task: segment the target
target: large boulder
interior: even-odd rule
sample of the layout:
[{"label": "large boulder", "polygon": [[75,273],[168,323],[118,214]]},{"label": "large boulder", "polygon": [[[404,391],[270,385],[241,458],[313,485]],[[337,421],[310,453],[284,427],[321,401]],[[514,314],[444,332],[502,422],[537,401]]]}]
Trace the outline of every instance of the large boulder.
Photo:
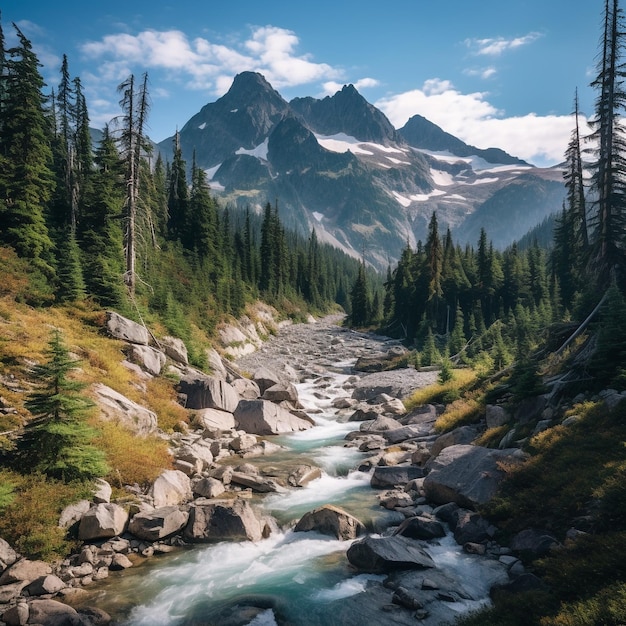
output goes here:
[{"label": "large boulder", "polygon": [[25,594],[32,596],[39,596],[58,593],[58,592],[68,586],[60,578],[52,574],[42,576],[29,583],[24,589]]},{"label": "large boulder", "polygon": [[377,466],[374,470],[370,483],[373,488],[387,489],[399,485],[405,485],[412,480],[419,478],[423,478],[425,474],[425,470],[423,468],[411,465],[403,465],[401,466]]},{"label": "large boulder", "polygon": [[178,391],[186,396],[186,408],[191,409],[204,409],[211,408],[231,412],[235,410],[239,401],[239,396],[233,387],[224,380],[219,378],[202,374],[198,372],[194,372],[183,377],[178,385]]},{"label": "large boulder", "polygon": [[333,505],[327,504],[312,511],[308,512],[299,520],[294,529],[295,532],[299,532],[316,531],[322,534],[331,536],[340,540],[351,540],[365,533],[365,527],[359,520],[342,509]]},{"label": "large boulder", "polygon": [[147,329],[143,326],[112,311],[108,311],[106,315],[106,328],[109,335],[114,338],[123,340],[132,343],[144,345],[148,345],[150,341],[150,335]]},{"label": "large boulder", "polygon": [[432,456],[435,457],[445,448],[456,445],[463,444],[471,444],[477,437],[479,433],[477,428],[474,426],[465,425],[454,429],[437,437],[431,447],[430,451]]},{"label": "large boulder", "polygon": [[278,383],[266,389],[262,394],[262,398],[278,404],[285,401],[288,402],[294,406],[299,406],[299,401],[297,389],[292,383],[288,382],[289,383]]},{"label": "large boulder", "polygon": [[130,361],[137,364],[150,374],[158,377],[166,361],[166,357],[164,353],[149,346],[135,344],[131,344],[128,350],[128,357]]},{"label": "large boulder", "polygon": [[0,538],[0,575],[7,568],[12,565],[18,560],[19,556],[18,554],[4,539]]},{"label": "large boulder", "polygon": [[193,417],[192,423],[195,427],[203,429],[215,434],[218,434],[235,428],[235,419],[232,412],[225,411],[213,408],[208,408],[197,411]]},{"label": "large boulder", "polygon": [[61,513],[58,524],[59,527],[64,528],[69,528],[80,521],[82,517],[91,507],[91,503],[87,500],[80,500],[65,507]]},{"label": "large boulder", "polygon": [[0,578],[0,585],[5,585],[25,581],[32,581],[40,577],[51,574],[52,570],[49,564],[42,561],[34,561],[27,559],[21,559],[16,562],[5,571]]},{"label": "large boulder", "polygon": [[256,399],[260,397],[261,393],[258,384],[252,380],[245,378],[237,378],[230,383],[242,399]]},{"label": "large boulder", "polygon": [[136,514],[131,520],[129,526],[129,531],[139,538],[152,542],[161,540],[174,534],[184,528],[188,520],[189,515],[187,511],[175,506],[169,506],[160,508],[150,511]]},{"label": "large boulder", "polygon": [[234,412],[237,428],[251,434],[268,435],[301,431],[311,428],[312,422],[296,416],[281,407],[266,400],[241,400]]},{"label": "large boulder", "polygon": [[473,445],[453,445],[442,450],[440,454],[428,463],[429,471],[425,478],[423,485],[426,497],[437,504],[453,502],[462,507],[473,509],[489,501],[495,493],[505,474],[501,467],[501,463],[510,464],[520,463],[526,458],[524,453],[518,449],[495,450]]},{"label": "large boulder", "polygon": [[198,501],[190,507],[189,520],[184,532],[185,539],[193,542],[241,541],[245,540],[258,541],[262,538],[262,525],[247,502],[240,499],[229,502],[202,503]]},{"label": "large boulder", "polygon": [[160,341],[162,348],[166,355],[176,362],[184,365],[188,365],[188,354],[187,349],[183,341],[179,338],[168,336],[163,336]]},{"label": "large boulder", "polygon": [[79,539],[86,541],[90,541],[109,538],[117,536],[123,533],[126,528],[129,516],[127,511],[119,505],[110,503],[95,504],[81,519],[78,532]]},{"label": "large boulder", "polygon": [[357,568],[363,571],[374,573],[385,573],[397,570],[433,568],[435,564],[432,559],[414,540],[403,537],[399,535],[388,537],[374,537],[368,536],[354,543],[348,548],[347,555],[348,561]]},{"label": "large boulder", "polygon": [[141,436],[145,436],[156,431],[158,422],[156,414],[148,409],[127,398],[120,393],[101,383],[97,383],[92,387],[95,394],[95,400],[100,412],[101,417],[107,421],[117,422]]},{"label": "large boulder", "polygon": [[152,497],[155,508],[159,508],[174,505],[178,505],[192,499],[191,480],[186,474],[179,470],[165,470],[154,482],[148,494]]},{"label": "large boulder", "polygon": [[253,376],[253,380],[259,387],[262,396],[266,390],[278,384],[287,382],[277,372],[265,367],[261,367],[254,372]]},{"label": "large boulder", "polygon": [[426,541],[444,537],[446,533],[443,525],[438,520],[425,516],[415,516],[406,519],[399,525],[394,534],[401,535],[405,537],[413,539],[426,540]]}]

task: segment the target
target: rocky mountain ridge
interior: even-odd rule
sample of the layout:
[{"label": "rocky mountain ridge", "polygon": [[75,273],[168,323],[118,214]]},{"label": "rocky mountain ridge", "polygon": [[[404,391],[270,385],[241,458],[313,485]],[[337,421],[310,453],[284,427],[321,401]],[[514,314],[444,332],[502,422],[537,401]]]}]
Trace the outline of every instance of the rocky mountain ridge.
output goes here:
[{"label": "rocky mountain ridge", "polygon": [[[188,161],[193,153],[197,164],[208,171],[212,192],[228,203],[260,211],[267,202],[277,201],[284,225],[306,234],[314,227],[319,238],[383,268],[396,260],[407,241],[413,245],[424,240],[432,213],[436,212],[442,233],[449,227],[458,243],[476,245],[479,229],[484,226],[497,248],[507,247],[550,214],[560,210],[565,191],[560,168],[539,169],[497,148],[481,149],[470,146],[417,114],[397,131],[383,113],[363,98],[352,84],[320,100],[309,97],[287,101],[258,73],[244,72],[236,76],[228,93],[204,107],[181,128],[179,136],[183,154]],[[157,145],[164,157],[172,158],[173,137]]]}]

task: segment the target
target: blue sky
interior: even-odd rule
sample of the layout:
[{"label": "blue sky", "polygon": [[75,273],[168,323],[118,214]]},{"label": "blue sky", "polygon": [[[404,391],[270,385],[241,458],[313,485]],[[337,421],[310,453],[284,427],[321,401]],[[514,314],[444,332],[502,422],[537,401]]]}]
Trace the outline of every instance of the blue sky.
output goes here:
[{"label": "blue sky", "polygon": [[314,3],[297,3],[292,0],[218,0],[162,2],[142,0],[95,2],[83,1],[7,0],[1,5],[2,23],[8,46],[15,40],[11,23],[15,22],[31,41],[43,65],[42,72],[49,88],[57,88],[62,54],[68,55],[70,75],[81,77],[93,126],[100,127],[119,111],[116,86],[131,73],[149,75],[152,104],[148,132],[156,142],[170,136],[204,105],[225,94],[237,72],[248,70],[260,71],[286,100],[299,96],[324,97],[351,82],[368,101],[385,113],[397,129],[412,115],[420,114],[465,141],[481,148],[496,146],[542,167],[560,162],[573,126],[571,115],[575,89],[579,90],[581,111],[592,116],[595,94],[589,85],[594,76],[600,37],[604,0],[401,0],[318,0]]}]

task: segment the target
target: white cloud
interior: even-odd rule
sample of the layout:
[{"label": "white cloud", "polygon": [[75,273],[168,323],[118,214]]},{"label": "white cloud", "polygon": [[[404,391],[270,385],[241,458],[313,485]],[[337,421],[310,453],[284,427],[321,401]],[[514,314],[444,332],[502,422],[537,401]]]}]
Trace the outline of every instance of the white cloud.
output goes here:
[{"label": "white cloud", "polygon": [[500,56],[504,51],[513,50],[532,43],[542,36],[540,33],[532,32],[524,36],[511,39],[507,39],[503,37],[478,39],[466,39],[465,44],[474,54],[488,56]]},{"label": "white cloud", "polygon": [[478,77],[484,80],[488,80],[497,74],[497,69],[492,66],[482,68],[472,68],[464,70],[463,73],[468,76],[474,77]]},{"label": "white cloud", "polygon": [[[360,91],[364,89],[376,87],[380,85],[379,81],[375,79],[366,77],[367,78],[360,79],[352,83],[357,90]],[[345,84],[335,81],[328,81],[323,84],[323,91],[325,95],[334,95],[336,92],[341,90]]]},{"label": "white cloud", "polygon": [[488,101],[488,93],[480,92],[464,94],[455,89],[449,81],[431,79],[424,84],[423,88],[384,98],[375,103],[387,116],[396,128],[402,127],[412,115],[419,114],[441,127],[445,131],[478,148],[498,147],[513,155],[537,165],[552,165],[562,161],[573,126],[573,117],[555,115],[541,116],[531,113],[522,116],[506,117],[505,112],[499,110]]},{"label": "white cloud", "polygon": [[308,55],[298,55],[296,49],[299,43],[298,37],[291,31],[271,26],[255,28],[248,39],[241,44],[231,47],[201,38],[191,40],[179,30],[163,31],[147,30],[134,35],[123,33],[108,35],[99,40],[83,44],[81,50],[87,57],[100,60],[100,72],[105,81],[119,77],[121,66],[141,65],[142,70],[165,70],[174,79],[182,80],[188,88],[210,90],[216,95],[222,95],[230,85],[235,74],[247,70],[260,71],[275,88],[305,84],[320,80],[341,78],[342,71],[324,63],[317,63]]}]

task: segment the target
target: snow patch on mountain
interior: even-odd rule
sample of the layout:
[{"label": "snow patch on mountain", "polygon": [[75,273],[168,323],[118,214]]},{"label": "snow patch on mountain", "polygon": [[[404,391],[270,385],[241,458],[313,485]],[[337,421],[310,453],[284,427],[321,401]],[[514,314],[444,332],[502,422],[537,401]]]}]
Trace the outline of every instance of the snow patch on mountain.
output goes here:
[{"label": "snow patch on mountain", "polygon": [[206,127],[206,122],[201,123],[198,127],[200,130],[204,130]]},{"label": "snow patch on mountain", "polygon": [[355,154],[371,156],[375,153],[365,150],[360,147],[364,142],[361,142],[357,139],[344,133],[340,133],[331,136],[315,135],[318,142],[321,146],[330,151],[340,153],[344,153],[349,151]]},{"label": "snow patch on mountain", "polygon": [[252,149],[246,149],[242,147],[235,151],[235,154],[240,155],[247,155],[252,156],[258,158],[262,160],[267,160],[268,150],[268,137],[260,144]]}]

